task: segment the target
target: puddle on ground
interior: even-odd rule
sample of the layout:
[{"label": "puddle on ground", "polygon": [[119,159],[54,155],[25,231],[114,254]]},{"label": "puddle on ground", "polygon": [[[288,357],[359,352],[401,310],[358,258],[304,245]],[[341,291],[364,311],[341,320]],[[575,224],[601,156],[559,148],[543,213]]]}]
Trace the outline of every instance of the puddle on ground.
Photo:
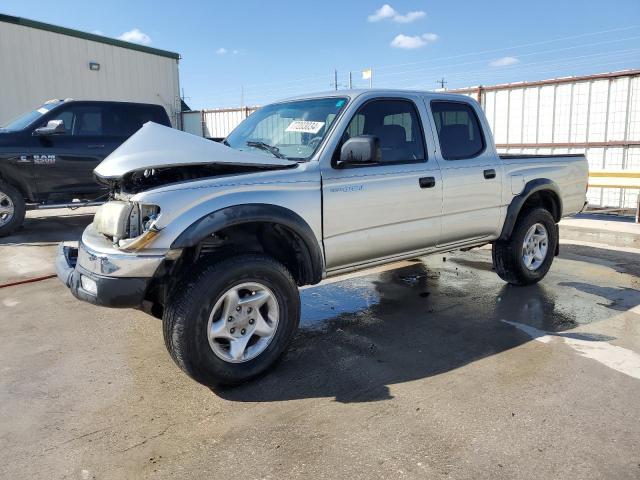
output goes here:
[{"label": "puddle on ground", "polygon": [[372,276],[364,276],[343,281],[309,288],[300,291],[302,310],[301,314],[300,327],[306,329],[321,329],[325,327],[327,321],[345,314],[365,310],[379,303],[380,297],[372,281]]},{"label": "puddle on ground", "polygon": [[[582,271],[564,270],[558,262],[545,281],[527,287],[515,287],[505,284],[491,269],[490,258],[486,252],[467,252],[444,261],[440,258],[430,257],[407,267],[361,276],[301,290],[302,309],[301,328],[305,330],[324,330],[336,319],[348,321],[375,320],[383,311],[406,312],[408,316],[427,315],[438,321],[447,322],[446,318],[453,312],[461,318],[471,318],[486,323],[503,320],[517,322],[548,332],[560,332],[573,329],[579,325],[607,319],[617,310],[626,310],[640,301],[635,290],[627,288],[602,288],[594,292],[594,282],[587,278],[583,285],[566,280],[574,275],[582,277]],[[603,296],[606,301],[594,303],[593,295]]]}]

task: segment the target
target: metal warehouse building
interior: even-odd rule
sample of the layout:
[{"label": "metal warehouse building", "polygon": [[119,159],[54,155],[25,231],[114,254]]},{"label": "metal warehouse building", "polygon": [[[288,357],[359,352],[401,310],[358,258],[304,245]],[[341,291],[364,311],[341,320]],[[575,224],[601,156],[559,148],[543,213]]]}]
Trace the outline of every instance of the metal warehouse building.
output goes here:
[{"label": "metal warehouse building", "polygon": [[52,98],[70,98],[88,100],[132,101],[159,104],[165,107],[174,126],[180,127],[180,104],[178,68],[179,54],[171,52],[17,17],[0,14],[0,71],[2,75],[2,87],[0,91],[0,125]]}]

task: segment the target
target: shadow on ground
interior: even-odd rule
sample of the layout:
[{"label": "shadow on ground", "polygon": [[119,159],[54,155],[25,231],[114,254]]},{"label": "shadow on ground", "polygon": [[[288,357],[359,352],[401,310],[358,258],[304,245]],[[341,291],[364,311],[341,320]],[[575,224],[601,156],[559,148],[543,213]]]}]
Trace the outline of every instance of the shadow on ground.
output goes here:
[{"label": "shadow on ground", "polygon": [[[353,310],[339,313],[325,322],[322,329],[304,328],[294,341],[284,361],[267,375],[235,389],[215,388],[214,392],[223,398],[235,401],[263,402],[319,397],[334,397],[339,403],[381,401],[391,398],[388,386],[440,374],[510,349],[529,341],[529,337],[501,320],[505,318],[547,331],[556,332],[576,327],[576,321],[556,310],[554,297],[542,284],[526,287],[510,287],[498,282],[482,287],[475,271],[451,266],[438,271],[427,270],[422,263],[381,274],[373,283],[375,294],[361,299],[344,282],[327,286],[322,295],[333,296],[336,304],[352,306]],[[359,309],[363,303],[370,303],[367,307]]]},{"label": "shadow on ground", "polygon": [[612,268],[620,273],[624,273],[640,277],[640,254],[619,251],[615,251],[588,246],[561,243],[560,250],[560,257],[572,260],[584,260],[584,257],[588,257],[590,263],[594,263]]},{"label": "shadow on ground", "polygon": [[39,244],[56,243],[64,241],[74,241],[79,239],[85,227],[92,222],[94,213],[89,213],[85,214],[77,214],[54,216],[42,216],[26,218],[22,227],[16,233],[4,238],[0,238],[0,245],[29,245],[36,246]]}]

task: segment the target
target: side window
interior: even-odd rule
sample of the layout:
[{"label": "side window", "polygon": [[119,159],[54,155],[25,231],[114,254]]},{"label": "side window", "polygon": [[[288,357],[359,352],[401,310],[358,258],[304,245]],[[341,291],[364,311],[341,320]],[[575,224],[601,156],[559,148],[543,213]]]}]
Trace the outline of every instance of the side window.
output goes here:
[{"label": "side window", "polygon": [[457,160],[473,158],[481,153],[485,148],[484,137],[476,113],[468,103],[460,102],[432,101],[431,105],[442,155],[445,160]]},{"label": "side window", "polygon": [[62,120],[65,128],[65,133],[60,135],[79,136],[91,136],[103,134],[102,117],[102,108],[98,106],[70,106],[60,110],[50,117],[40,126],[44,126],[49,120]]},{"label": "side window", "polygon": [[64,111],[59,114],[52,117],[47,121],[52,120],[62,120],[64,125],[65,131],[64,135],[71,135],[72,133],[73,124],[75,116],[72,111]]},{"label": "side window", "polygon": [[[379,138],[381,150],[381,163],[399,163],[421,161],[426,159],[422,129],[414,103],[407,100],[374,100],[367,103],[361,107],[351,120],[343,136],[343,141],[358,135],[373,135]],[[339,150],[335,153],[339,156]]]},{"label": "side window", "polygon": [[105,119],[105,130],[107,135],[118,137],[129,137],[138,131],[146,122],[151,121],[162,124],[159,113],[154,109],[142,106],[126,105],[111,105]]}]

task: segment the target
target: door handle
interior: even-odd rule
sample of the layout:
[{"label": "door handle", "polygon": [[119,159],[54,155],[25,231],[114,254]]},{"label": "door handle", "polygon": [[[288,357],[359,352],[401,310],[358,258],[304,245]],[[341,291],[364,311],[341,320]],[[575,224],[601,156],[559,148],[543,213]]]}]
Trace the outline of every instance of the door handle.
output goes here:
[{"label": "door handle", "polygon": [[487,179],[492,179],[496,177],[496,173],[494,169],[486,169],[488,170],[484,170],[484,178]]},{"label": "door handle", "polygon": [[86,146],[88,147],[87,148],[93,149],[104,148],[105,145],[103,144],[90,144]]},{"label": "door handle", "polygon": [[434,187],[436,183],[435,178],[436,177],[421,177],[423,178],[419,178],[419,184],[420,188],[430,188]]}]

